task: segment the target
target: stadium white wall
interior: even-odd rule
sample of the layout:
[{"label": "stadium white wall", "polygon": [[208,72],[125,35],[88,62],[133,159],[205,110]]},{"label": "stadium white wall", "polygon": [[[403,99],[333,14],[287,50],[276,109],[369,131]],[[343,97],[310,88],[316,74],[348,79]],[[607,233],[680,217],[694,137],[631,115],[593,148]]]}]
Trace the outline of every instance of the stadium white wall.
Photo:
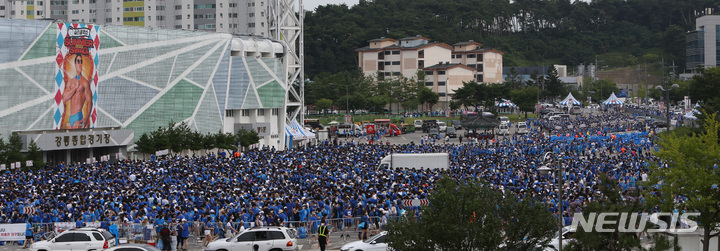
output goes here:
[{"label": "stadium white wall", "polygon": [[[168,125],[170,121],[187,123],[193,129],[203,133],[234,132],[241,128],[260,130],[261,144],[283,149],[284,126],[286,93],[284,79],[285,69],[283,64],[284,50],[282,44],[263,38],[234,36],[230,34],[140,27],[103,25],[98,31],[100,43],[97,55],[98,81],[96,95],[97,115],[95,128],[114,128],[133,129],[136,140],[143,134]],[[37,20],[0,19],[0,103],[0,137],[6,138],[14,131],[52,130],[57,119],[55,112],[56,89],[58,44],[63,43],[57,33],[58,22]]]}]

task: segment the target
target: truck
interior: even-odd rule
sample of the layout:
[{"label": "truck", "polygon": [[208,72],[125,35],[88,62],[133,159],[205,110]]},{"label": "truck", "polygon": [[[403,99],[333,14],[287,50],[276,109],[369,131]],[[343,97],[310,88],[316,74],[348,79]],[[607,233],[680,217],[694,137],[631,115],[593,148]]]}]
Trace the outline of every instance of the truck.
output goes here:
[{"label": "truck", "polygon": [[400,168],[417,169],[441,169],[445,170],[449,169],[449,153],[394,153],[384,157],[377,168],[386,169],[396,169]]}]

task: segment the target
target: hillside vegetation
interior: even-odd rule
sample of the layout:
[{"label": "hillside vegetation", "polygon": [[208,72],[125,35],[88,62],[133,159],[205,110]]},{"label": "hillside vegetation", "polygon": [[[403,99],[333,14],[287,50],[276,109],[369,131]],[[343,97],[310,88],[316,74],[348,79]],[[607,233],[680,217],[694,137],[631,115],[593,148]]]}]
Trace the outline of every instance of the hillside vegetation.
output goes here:
[{"label": "hillside vegetation", "polygon": [[354,71],[357,67],[357,53],[353,50],[367,45],[367,40],[382,37],[400,38],[421,35],[433,40],[451,44],[463,41],[473,40],[481,43],[486,47],[497,48],[505,53],[504,66],[526,66],[553,63],[563,64],[573,67],[580,63],[591,63],[598,59],[601,65],[611,67],[623,67],[645,62],[658,62],[661,58],[668,62],[675,61],[681,70],[684,66],[685,42],[684,32],[694,29],[695,18],[707,7],[715,6],[715,1],[704,0],[688,1],[666,0],[597,0],[593,1],[541,0],[378,0],[371,2],[361,0],[359,4],[351,8],[344,5],[325,5],[307,13],[305,20],[306,78],[314,79],[319,76]]}]

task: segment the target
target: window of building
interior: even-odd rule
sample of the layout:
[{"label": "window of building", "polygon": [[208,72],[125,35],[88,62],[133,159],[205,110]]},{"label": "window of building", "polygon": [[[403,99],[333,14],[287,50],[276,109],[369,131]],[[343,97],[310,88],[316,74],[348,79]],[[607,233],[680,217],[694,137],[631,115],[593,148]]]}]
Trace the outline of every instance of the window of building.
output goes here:
[{"label": "window of building", "polygon": [[215,24],[206,24],[205,27],[205,29],[215,29]]},{"label": "window of building", "polygon": [[152,10],[152,6],[148,6],[147,8],[150,12]]},{"label": "window of building", "polygon": [[424,58],[424,50],[419,50],[418,53],[418,58]]},{"label": "window of building", "polygon": [[452,54],[451,57],[451,59],[455,59],[456,58],[455,54]]},{"label": "window of building", "polygon": [[438,84],[438,86],[445,86],[446,84],[446,82],[444,81],[439,81]]},{"label": "window of building", "polygon": [[446,95],[446,93],[444,92],[439,92],[438,95],[440,97],[445,97]]},{"label": "window of building", "polygon": [[458,54],[457,53],[456,58],[460,59],[464,57],[463,56],[462,54]]},{"label": "window of building", "polygon": [[223,13],[220,13],[220,18],[223,18]]},{"label": "window of building", "polygon": [[392,51],[392,54],[395,55],[399,55],[400,53],[400,51],[399,50],[396,50]]},{"label": "window of building", "polygon": [[468,53],[467,58],[476,58],[476,54],[469,54]]},{"label": "window of building", "polygon": [[225,117],[234,117],[234,110],[226,110],[225,115]]},{"label": "window of building", "polygon": [[265,110],[263,109],[258,109],[258,116],[264,116],[265,114]]},{"label": "window of building", "polygon": [[378,59],[384,59],[384,53],[383,52],[379,52],[378,55]]},{"label": "window of building", "polygon": [[190,25],[188,23],[187,27],[188,31],[190,29]]},{"label": "window of building", "polygon": [[176,15],[175,18],[175,20],[181,20],[182,18],[182,16],[180,15]]},{"label": "window of building", "polygon": [[190,14],[187,14],[187,19],[189,20],[191,16]]},{"label": "window of building", "polygon": [[444,70],[440,70],[439,72],[438,70],[438,75],[445,75],[446,72]]},{"label": "window of building", "polygon": [[156,16],[156,20],[159,21],[163,21],[164,20],[164,16]]},{"label": "window of building", "polygon": [[395,76],[399,76],[402,74],[399,72],[392,72],[392,75]]},{"label": "window of building", "polygon": [[384,63],[382,62],[378,62],[378,70],[384,70]]},{"label": "window of building", "polygon": [[248,23],[248,27],[255,27],[255,23]]},{"label": "window of building", "polygon": [[483,54],[476,54],[477,56],[477,60],[478,62],[482,62],[483,60]]},{"label": "window of building", "polygon": [[156,10],[159,11],[161,11],[165,10],[165,6],[156,6]]},{"label": "window of building", "polygon": [[277,108],[271,110],[272,112],[271,111],[272,116],[277,116],[278,114],[279,109]]},{"label": "window of building", "polygon": [[190,4],[187,4],[187,9],[190,9]]},{"label": "window of building", "polygon": [[392,62],[390,61],[386,61],[385,60],[384,65],[391,65]]},{"label": "window of building", "polygon": [[115,21],[120,22],[120,17],[115,18],[118,19]]},{"label": "window of building", "polygon": [[252,13],[248,13],[249,18],[250,17],[254,17],[254,12],[250,12]]},{"label": "window of building", "polygon": [[257,127],[257,133],[266,133],[267,129],[267,127]]},{"label": "window of building", "polygon": [[175,25],[174,28],[177,29],[182,29],[182,25]]},{"label": "window of building", "polygon": [[175,5],[175,10],[181,10],[181,5]]},{"label": "window of building", "polygon": [[37,13],[36,11],[37,15],[41,16],[44,15],[44,11],[37,11]]},{"label": "window of building", "polygon": [[220,23],[219,26],[221,28],[223,28],[223,23]]},{"label": "window of building", "polygon": [[71,14],[79,14],[79,10],[73,10],[72,9]]},{"label": "window of building", "polygon": [[112,18],[106,18],[105,21],[107,23],[111,23],[112,22]]},{"label": "window of building", "polygon": [[391,55],[391,51],[384,51],[384,54],[387,55]]},{"label": "window of building", "polygon": [[205,17],[207,19],[213,19],[215,18],[215,14],[206,14]]},{"label": "window of building", "polygon": [[144,11],[144,7],[135,7],[134,11],[139,12],[140,12]]},{"label": "window of building", "polygon": [[400,65],[400,61],[392,61],[392,65]]},{"label": "window of building", "polygon": [[148,15],[148,21],[151,21],[152,20],[150,15],[149,17]]},{"label": "window of building", "polygon": [[434,85],[433,82],[429,81],[427,82],[425,82],[425,86],[433,86]]},{"label": "window of building", "polygon": [[422,68],[426,67],[424,65],[424,60],[418,60],[418,68]]},{"label": "window of building", "polygon": [[34,11],[32,10],[28,10],[27,13],[27,15],[34,15]]},{"label": "window of building", "polygon": [[223,3],[219,3],[219,7],[222,8],[223,8]]},{"label": "window of building", "polygon": [[250,115],[251,110],[247,109],[243,109],[242,112],[242,116],[247,117],[251,116]]},{"label": "window of building", "polygon": [[483,72],[484,65],[482,64],[477,64],[476,69],[478,72]]},{"label": "window of building", "polygon": [[483,74],[480,74],[476,75],[476,82],[484,82],[484,79]]},{"label": "window of building", "polygon": [[432,71],[425,71],[425,73],[427,76],[431,76],[435,73]]}]

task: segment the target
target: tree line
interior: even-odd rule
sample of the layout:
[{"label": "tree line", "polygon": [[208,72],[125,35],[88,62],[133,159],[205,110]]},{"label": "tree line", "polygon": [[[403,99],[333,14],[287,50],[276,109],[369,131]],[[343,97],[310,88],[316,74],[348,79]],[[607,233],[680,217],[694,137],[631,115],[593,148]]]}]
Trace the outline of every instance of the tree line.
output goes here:
[{"label": "tree line", "polygon": [[421,35],[434,40],[451,44],[464,41],[473,40],[505,52],[504,64],[508,66],[528,66],[539,65],[543,62],[571,65],[594,62],[596,55],[616,52],[626,56],[623,61],[630,62],[650,54],[662,57],[668,62],[674,61],[684,68],[685,54],[685,31],[694,30],[695,19],[707,8],[716,6],[716,2],[710,0],[688,1],[658,0],[613,0],[591,1],[552,0],[546,1],[521,0],[385,0],[381,1],[362,1],[351,8],[345,5],[325,5],[307,13],[305,17],[305,62],[307,75],[313,80],[322,73],[336,73],[354,70],[357,66],[357,53],[353,50],[366,46],[368,40],[383,37],[400,38]]},{"label": "tree line", "polygon": [[[6,170],[10,170],[12,163],[20,162],[22,168],[26,170],[31,169],[37,169],[45,166],[43,159],[42,150],[37,146],[35,142],[31,140],[28,145],[28,150],[24,154],[22,151],[23,143],[19,134],[11,134],[6,143],[4,138],[0,136],[0,164],[5,164]],[[32,160],[32,166],[28,168],[26,160]]]},{"label": "tree line", "polygon": [[147,154],[153,154],[157,151],[167,149],[174,153],[179,153],[185,150],[189,150],[194,151],[216,149],[237,150],[238,146],[245,147],[258,143],[260,139],[257,132],[253,130],[240,129],[237,133],[224,133],[220,132],[212,134],[208,133],[204,134],[198,131],[194,131],[184,122],[177,124],[171,121],[167,127],[161,127],[149,133],[144,133],[136,142],[136,148],[139,152]]}]

